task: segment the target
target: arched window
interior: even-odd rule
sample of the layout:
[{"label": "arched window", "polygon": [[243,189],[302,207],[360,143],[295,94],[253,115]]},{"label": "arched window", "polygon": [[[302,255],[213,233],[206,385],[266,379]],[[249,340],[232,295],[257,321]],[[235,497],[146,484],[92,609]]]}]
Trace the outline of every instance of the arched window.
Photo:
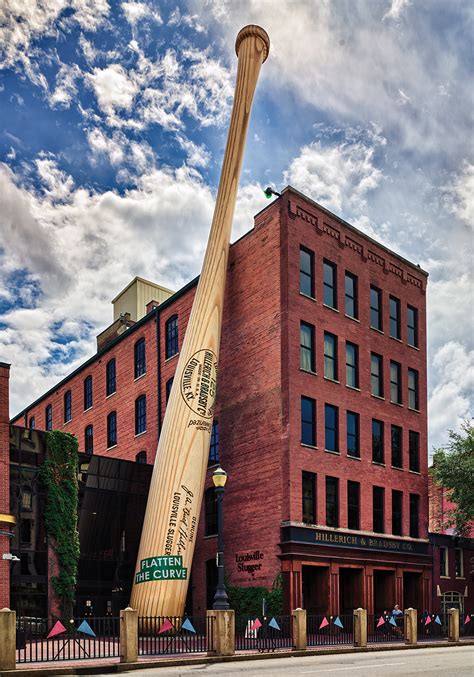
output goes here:
[{"label": "arched window", "polygon": [[136,462],[140,464],[146,464],[147,462],[147,456],[146,451],[140,451],[136,456]]},{"label": "arched window", "polygon": [[46,408],[45,409],[45,430],[50,431],[52,430],[52,413],[53,415],[52,408],[52,404],[48,404]]},{"label": "arched window", "polygon": [[92,376],[90,375],[85,378],[84,383],[84,410],[91,408],[93,403]]},{"label": "arched window", "polygon": [[64,421],[65,423],[71,421],[72,417],[72,395],[71,390],[68,390],[64,395]]},{"label": "arched window", "polygon": [[35,421],[35,417],[33,415],[29,420],[29,427],[31,430],[35,429],[36,425]]},{"label": "arched window", "polygon": [[116,392],[116,362],[114,357],[106,364],[106,397]]},{"label": "arched window", "polygon": [[146,373],[146,362],[145,339],[141,338],[135,343],[134,350],[134,377],[137,378]]},{"label": "arched window", "polygon": [[213,424],[212,429],[209,454],[208,465],[214,465],[219,463],[219,436],[218,421],[214,420]]},{"label": "arched window", "polygon": [[146,395],[142,395],[136,399],[135,404],[135,434],[137,435],[146,431]]},{"label": "arched window", "polygon": [[113,447],[113,446],[117,445],[117,416],[115,411],[109,413],[107,417],[107,448]]},{"label": "arched window", "polygon": [[178,315],[174,315],[168,319],[165,325],[165,355],[166,359],[167,359],[178,353]]},{"label": "arched window", "polygon": [[172,376],[166,383],[166,403],[168,402],[171,391],[172,386],[174,378]]},{"label": "arched window", "polygon": [[84,443],[85,453],[90,455],[93,454],[93,427],[92,425],[88,425],[85,429],[85,436],[84,434],[85,441]]}]

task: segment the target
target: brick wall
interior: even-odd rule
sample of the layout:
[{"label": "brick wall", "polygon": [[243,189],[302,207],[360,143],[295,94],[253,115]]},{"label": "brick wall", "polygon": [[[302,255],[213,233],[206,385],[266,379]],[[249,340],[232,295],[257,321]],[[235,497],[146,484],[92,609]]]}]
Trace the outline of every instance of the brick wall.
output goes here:
[{"label": "brick wall", "polygon": [[[10,513],[9,462],[10,455],[9,448],[9,375],[10,365],[0,362],[0,513],[8,515]],[[10,574],[11,562],[2,560],[1,558],[4,553],[10,552],[10,538],[0,534],[0,608],[9,607],[10,601]],[[9,523],[0,521],[0,531],[11,531],[13,527]]]}]

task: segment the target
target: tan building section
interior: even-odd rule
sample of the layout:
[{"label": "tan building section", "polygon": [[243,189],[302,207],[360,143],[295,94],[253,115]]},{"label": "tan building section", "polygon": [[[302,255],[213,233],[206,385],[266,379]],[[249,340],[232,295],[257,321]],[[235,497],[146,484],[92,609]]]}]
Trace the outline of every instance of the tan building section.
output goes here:
[{"label": "tan building section", "polygon": [[114,322],[119,319],[122,314],[129,313],[131,321],[139,321],[146,313],[146,305],[152,301],[156,301],[159,305],[175,292],[137,276],[112,300],[114,311]]}]

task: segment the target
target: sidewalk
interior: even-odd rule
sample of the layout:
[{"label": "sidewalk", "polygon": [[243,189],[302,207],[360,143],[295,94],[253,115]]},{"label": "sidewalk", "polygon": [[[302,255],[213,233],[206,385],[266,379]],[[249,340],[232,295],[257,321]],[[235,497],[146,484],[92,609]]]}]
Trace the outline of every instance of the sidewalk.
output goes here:
[{"label": "sidewalk", "polygon": [[239,652],[232,656],[208,656],[204,654],[196,654],[191,657],[166,657],[158,656],[152,659],[148,656],[143,657],[134,663],[120,663],[118,658],[114,659],[102,659],[79,661],[61,661],[61,663],[42,663],[18,664],[15,671],[0,671],[0,677],[12,677],[16,676],[21,677],[46,677],[54,675],[91,675],[109,673],[122,673],[134,670],[148,668],[174,667],[186,665],[198,665],[257,660],[263,660],[279,657],[296,657],[339,654],[379,652],[392,650],[425,649],[443,647],[453,647],[470,645],[474,646],[474,639],[464,639],[457,643],[446,641],[433,641],[411,645],[396,643],[373,644],[363,648],[348,646],[333,646],[317,648],[311,648],[306,651],[277,650],[269,653],[247,652]]}]

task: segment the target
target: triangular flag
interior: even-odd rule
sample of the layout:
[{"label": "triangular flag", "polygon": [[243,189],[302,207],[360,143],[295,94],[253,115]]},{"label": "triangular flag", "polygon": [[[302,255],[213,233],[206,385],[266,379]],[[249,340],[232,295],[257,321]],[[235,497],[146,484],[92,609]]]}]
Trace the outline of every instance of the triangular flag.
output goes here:
[{"label": "triangular flag", "polygon": [[269,623],[268,625],[273,628],[277,630],[280,630],[280,627],[278,623],[274,617],[273,617]]},{"label": "triangular flag", "polygon": [[86,620],[83,620],[82,622],[77,629],[77,632],[81,632],[81,633],[89,635],[93,637],[96,637],[96,635]]},{"label": "triangular flag", "polygon": [[196,631],[191,622],[188,617],[187,617],[183,623],[182,622],[181,629],[186,630],[190,631],[188,632],[196,633]]},{"label": "triangular flag", "polygon": [[397,625],[395,618],[392,616],[391,615],[389,622],[392,625],[396,627]]},{"label": "triangular flag", "polygon": [[466,615],[464,623],[465,624],[469,623],[471,619],[469,615]]},{"label": "triangular flag", "polygon": [[378,628],[379,627],[385,624],[385,621],[382,615],[379,619],[379,620],[376,627]]},{"label": "triangular flag", "polygon": [[440,615],[436,615],[435,621],[434,622],[440,625],[442,625],[442,622],[439,616]]},{"label": "triangular flag", "polygon": [[169,620],[170,619],[166,619],[161,626],[158,632],[158,634],[161,634],[168,631],[169,630],[173,629],[173,626]]},{"label": "triangular flag", "polygon": [[58,620],[56,622],[47,636],[47,638],[51,638],[62,633],[66,631],[66,629],[62,623]]},{"label": "triangular flag", "polygon": [[258,630],[262,625],[258,618],[251,624],[250,629],[251,631]]},{"label": "triangular flag", "polygon": [[329,625],[329,622],[326,617],[324,617],[320,624],[319,629],[321,629]]},{"label": "triangular flag", "polygon": [[333,622],[334,624],[335,625],[341,628],[343,628],[344,627],[338,615],[334,620]]},{"label": "triangular flag", "polygon": [[431,624],[431,620],[432,620],[430,616],[428,615],[426,618],[425,622],[425,626],[429,624],[430,622]]}]

